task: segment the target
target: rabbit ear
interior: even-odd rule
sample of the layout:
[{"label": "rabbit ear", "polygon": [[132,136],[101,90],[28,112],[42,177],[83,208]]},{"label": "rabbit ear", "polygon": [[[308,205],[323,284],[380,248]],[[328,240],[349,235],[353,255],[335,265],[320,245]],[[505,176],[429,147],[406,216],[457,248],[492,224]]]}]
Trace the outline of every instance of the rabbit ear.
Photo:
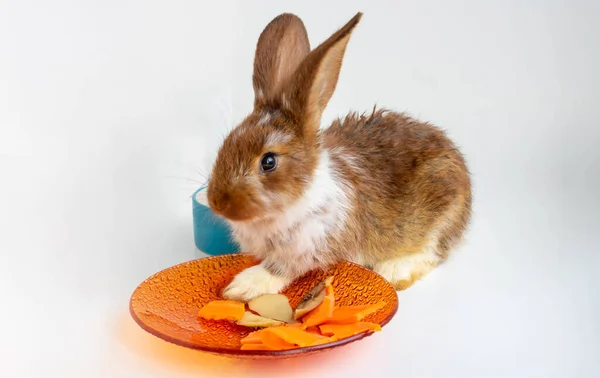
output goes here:
[{"label": "rabbit ear", "polygon": [[301,19],[292,14],[285,13],[278,16],[269,23],[261,34],[257,44],[254,64],[253,83],[255,94],[255,106],[257,107],[272,100],[276,95],[284,82],[291,76],[310,51],[310,45],[305,27]]},{"label": "rabbit ear", "polygon": [[322,114],[336,87],[345,51],[352,32],[362,17],[362,13],[359,12],[345,25],[310,53],[302,62],[295,73],[282,89],[279,96],[280,106],[292,112],[301,122],[305,137],[316,136],[320,123]]}]

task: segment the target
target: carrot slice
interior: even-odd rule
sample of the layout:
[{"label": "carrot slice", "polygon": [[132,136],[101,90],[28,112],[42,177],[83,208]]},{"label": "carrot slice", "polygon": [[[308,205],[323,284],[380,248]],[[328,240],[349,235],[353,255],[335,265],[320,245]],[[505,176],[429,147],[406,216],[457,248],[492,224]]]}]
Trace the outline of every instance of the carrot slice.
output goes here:
[{"label": "carrot slice", "polygon": [[244,316],[245,310],[245,305],[240,302],[225,300],[216,300],[208,303],[198,312],[198,317],[213,320],[223,320],[238,321]]},{"label": "carrot slice", "polygon": [[320,330],[319,330],[318,326],[310,326],[312,327],[307,327],[305,330],[310,333],[315,333],[320,334]]},{"label": "carrot slice", "polygon": [[[328,342],[337,341],[337,337],[333,336],[326,336],[322,334],[318,326],[314,326],[312,327],[306,328],[306,332],[320,336],[324,336],[328,339],[326,341]],[[318,345],[320,344],[316,344],[314,345]]]},{"label": "carrot slice", "polygon": [[347,306],[339,307],[334,309],[333,314],[331,318],[327,320],[326,324],[350,324],[359,322],[367,316],[378,311],[385,306],[385,302],[379,302],[379,303],[368,305]]},{"label": "carrot slice", "polygon": [[269,332],[265,328],[259,335],[261,342],[267,347],[271,350],[284,350],[291,349],[295,348],[295,345],[286,341],[279,336],[275,333]]},{"label": "carrot slice", "polygon": [[273,350],[269,348],[264,344],[258,343],[251,343],[249,344],[242,344],[241,349],[242,350]]},{"label": "carrot slice", "polygon": [[252,332],[242,339],[241,338],[241,343],[242,345],[247,344],[258,344],[262,343],[259,333],[263,330],[259,330],[257,331]]},{"label": "carrot slice", "polygon": [[[332,340],[328,337],[317,334],[307,332],[303,330],[291,327],[281,326],[283,327],[273,327],[263,330],[264,334],[273,334],[286,342],[301,347],[305,347],[323,344]],[[261,334],[261,340],[262,338],[262,333]]]},{"label": "carrot slice", "polygon": [[381,331],[381,328],[378,324],[366,322],[358,322],[351,324],[323,324],[319,326],[322,334],[329,336],[334,336],[339,339],[343,339],[354,335],[368,331],[374,332]]},{"label": "carrot slice", "polygon": [[326,293],[325,297],[321,303],[317,307],[307,314],[302,318],[303,324],[307,327],[317,326],[325,322],[332,317],[334,308],[334,299],[333,286],[328,285],[326,289]]},{"label": "carrot slice", "polygon": [[292,323],[284,325],[287,327],[294,328],[298,329],[303,330],[306,328],[304,324],[302,323]]}]

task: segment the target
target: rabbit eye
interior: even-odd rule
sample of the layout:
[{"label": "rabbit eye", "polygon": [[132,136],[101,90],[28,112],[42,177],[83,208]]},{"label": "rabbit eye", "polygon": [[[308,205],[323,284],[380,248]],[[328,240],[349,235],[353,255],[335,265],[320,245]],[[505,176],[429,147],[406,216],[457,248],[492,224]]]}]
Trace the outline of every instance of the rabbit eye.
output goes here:
[{"label": "rabbit eye", "polygon": [[262,156],[260,163],[260,167],[262,172],[271,172],[275,170],[277,166],[277,157],[274,153],[270,152],[268,152]]}]

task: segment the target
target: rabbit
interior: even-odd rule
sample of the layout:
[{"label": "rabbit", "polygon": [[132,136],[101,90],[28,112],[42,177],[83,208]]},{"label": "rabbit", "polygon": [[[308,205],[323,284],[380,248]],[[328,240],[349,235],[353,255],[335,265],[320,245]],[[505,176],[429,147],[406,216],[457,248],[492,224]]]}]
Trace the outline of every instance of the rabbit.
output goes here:
[{"label": "rabbit", "polygon": [[342,260],[350,261],[370,268],[390,282],[398,290],[406,289],[445,260],[451,250],[461,240],[470,221],[471,205],[470,175],[462,154],[440,128],[389,110],[373,108],[371,113],[351,113],[320,131],[321,116],[336,87],[345,51],[352,33],[363,15],[359,12],[345,25],[312,51],[305,26],[296,15],[285,13],[273,18],[258,38],[253,72],[254,106],[253,112],[228,134],[220,147],[208,181],[207,196],[209,205],[214,212],[228,220],[233,236],[243,251],[251,253],[260,263],[242,271],[223,290],[223,298],[246,301],[261,295],[278,293],[297,278],[314,269],[324,269]]}]

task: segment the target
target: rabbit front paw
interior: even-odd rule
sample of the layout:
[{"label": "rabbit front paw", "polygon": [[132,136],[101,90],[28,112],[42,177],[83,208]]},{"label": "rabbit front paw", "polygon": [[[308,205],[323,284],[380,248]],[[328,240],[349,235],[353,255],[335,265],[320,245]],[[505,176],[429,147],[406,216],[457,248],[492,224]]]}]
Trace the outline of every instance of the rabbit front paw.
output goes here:
[{"label": "rabbit front paw", "polygon": [[277,294],[291,282],[286,277],[273,275],[260,264],[246,269],[238,274],[228,286],[224,290],[223,295],[226,299],[246,302],[254,298],[264,294]]}]

